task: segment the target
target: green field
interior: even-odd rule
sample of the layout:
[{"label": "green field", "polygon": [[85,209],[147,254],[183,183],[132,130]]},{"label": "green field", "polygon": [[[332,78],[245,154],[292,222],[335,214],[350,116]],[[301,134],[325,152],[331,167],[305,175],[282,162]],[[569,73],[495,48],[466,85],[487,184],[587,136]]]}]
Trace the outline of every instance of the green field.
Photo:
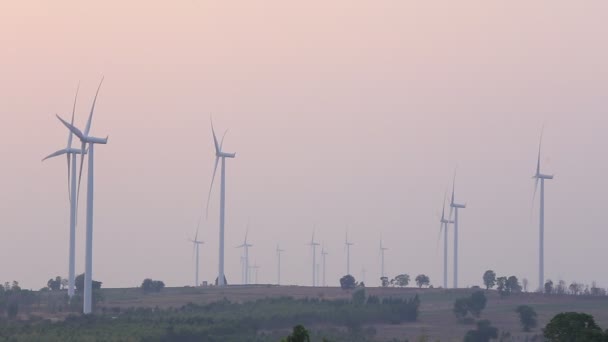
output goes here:
[{"label": "green field", "polygon": [[[353,341],[359,334],[362,341],[418,341],[424,335],[428,341],[461,341],[467,331],[473,329],[475,325],[459,323],[452,312],[454,300],[479,290],[467,289],[452,290],[405,288],[366,288],[367,297],[412,299],[416,296],[420,298],[419,314],[416,321],[403,320],[399,323],[386,321],[386,307],[370,305],[358,306],[350,304],[353,292],[334,287],[264,286],[230,286],[225,288],[207,287],[164,288],[160,293],[145,293],[138,288],[100,290],[103,298],[95,307],[97,318],[92,320],[78,319],[62,323],[71,313],[66,309],[49,311],[43,300],[18,316],[22,322],[36,316],[42,327],[32,335],[23,334],[21,340],[51,340],[48,336],[59,336],[56,340],[69,340],[65,336],[75,336],[72,340],[79,341],[86,335],[90,340],[163,341],[156,336],[165,334],[175,326],[178,332],[195,336],[215,336],[204,340],[223,341],[276,341],[287,334],[293,325],[304,323],[311,332],[315,342],[322,336],[339,341]],[[527,338],[542,334],[541,328],[557,313],[570,311],[591,313],[602,328],[608,328],[608,296],[547,295],[532,293],[515,294],[502,298],[494,291],[486,291],[487,305],[480,318],[487,319],[502,332],[509,333],[513,341],[523,341]],[[532,306],[538,314],[539,326],[529,333],[523,333],[514,308],[523,304]],[[71,335],[75,328],[84,331],[85,335]],[[65,294],[47,292],[45,296],[61,297]],[[23,328],[24,324],[5,322],[7,328],[16,325]],[[226,331],[239,330],[241,335]],[[202,340],[186,338],[182,341]]]}]

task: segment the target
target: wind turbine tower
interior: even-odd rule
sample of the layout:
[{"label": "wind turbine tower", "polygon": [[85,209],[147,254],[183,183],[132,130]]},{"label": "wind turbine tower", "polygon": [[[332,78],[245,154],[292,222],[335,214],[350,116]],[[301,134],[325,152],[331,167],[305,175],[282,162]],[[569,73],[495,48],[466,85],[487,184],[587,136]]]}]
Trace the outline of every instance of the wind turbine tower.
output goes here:
[{"label": "wind turbine tower", "polygon": [[[42,161],[63,155],[67,156],[68,189],[70,205],[70,220],[69,243],[68,283],[68,295],[71,300],[75,292],[75,237],[77,206],[77,186],[76,182],[77,162],[77,155],[82,154],[82,150],[76,148],[72,148],[73,133],[70,131],[68,135],[68,140],[66,148],[55,152],[44,158]],[[78,89],[77,87],[73,108],[71,123],[73,125],[74,121],[76,101],[78,94]]]},{"label": "wind turbine tower", "polygon": [[348,230],[346,233],[345,243],[345,247],[347,254],[347,275],[350,275],[350,247],[355,244],[351,242],[349,242],[348,235]]},{"label": "wind turbine tower", "polygon": [[[244,243],[236,247],[239,248],[243,248],[244,250],[244,264],[245,270],[248,270],[249,270],[249,248],[253,246],[253,245],[248,243],[248,228],[245,235]],[[244,284],[249,284],[249,271],[246,271],[245,274]]]},{"label": "wind turbine tower", "polygon": [[[86,231],[85,266],[83,309],[83,314],[88,314],[92,313],[92,270],[93,226],[93,218],[94,210],[93,206],[94,200],[94,148],[96,144],[107,144],[108,138],[100,138],[89,135],[97,97],[103,81],[103,77],[97,90],[91,109],[90,114],[84,132],[57,116],[60,121],[75,135],[81,140],[81,151],[87,151],[88,144],[88,171],[87,188]],[[80,182],[85,158],[81,158],[80,170],[78,182],[78,190],[80,187]]]},{"label": "wind turbine tower", "polygon": [[216,153],[215,164],[212,178],[207,203],[207,217],[208,215],[209,201],[219,160],[221,159],[220,202],[219,233],[219,254],[218,277],[218,286],[225,286],[224,259],[224,237],[225,215],[225,162],[226,158],[235,158],[236,153],[227,153],[222,150],[224,137],[226,133],[222,136],[221,142],[218,142],[214,129],[212,121],[211,123],[212,132],[215,150]]},{"label": "wind turbine tower", "polygon": [[277,285],[281,285],[281,253],[285,252],[284,251],[284,250],[280,248],[278,244],[277,245],[276,249],[277,261]]},{"label": "wind turbine tower", "polygon": [[385,277],[385,251],[389,249],[388,248],[383,246],[383,242],[381,238],[380,242],[380,246],[379,250],[381,255],[381,277]]},{"label": "wind turbine tower", "polygon": [[322,286],[325,287],[327,286],[326,279],[326,257],[328,254],[327,249],[326,251],[325,247],[322,247],[321,256],[322,254]]},{"label": "wind turbine tower", "polygon": [[453,287],[458,289],[458,238],[459,218],[458,214],[459,210],[466,208],[466,204],[459,204],[455,202],[455,185],[456,175],[454,175],[453,188],[451,199],[450,208],[450,213],[449,220],[451,220],[452,212],[454,212],[454,258],[453,263],[454,261]]},{"label": "wind turbine tower", "polygon": [[535,197],[539,182],[540,180],[540,204],[539,227],[539,289],[542,289],[544,285],[544,180],[551,180],[555,177],[551,175],[542,174],[540,170],[542,137],[543,135],[542,130],[539,145],[537,164],[536,173],[533,177],[535,181],[534,197]]},{"label": "wind turbine tower", "polygon": [[314,230],[312,236],[309,246],[311,246],[312,252],[312,287],[316,286],[316,247],[320,245],[319,243],[315,242],[314,237]]},{"label": "wind turbine tower", "polygon": [[440,235],[443,231],[444,248],[443,261],[443,287],[448,289],[448,228],[449,224],[453,224],[454,221],[445,218],[445,205],[447,194],[447,190],[444,196],[444,200],[440,222],[441,223],[440,228]]},{"label": "wind turbine tower", "polygon": [[195,254],[196,259],[195,262],[195,287],[196,287],[200,286],[199,277],[199,249],[200,245],[204,244],[204,241],[198,240],[198,234],[200,223],[200,217],[199,220],[199,226],[197,226],[197,230],[194,239],[189,240],[192,244],[193,242],[193,247]]}]

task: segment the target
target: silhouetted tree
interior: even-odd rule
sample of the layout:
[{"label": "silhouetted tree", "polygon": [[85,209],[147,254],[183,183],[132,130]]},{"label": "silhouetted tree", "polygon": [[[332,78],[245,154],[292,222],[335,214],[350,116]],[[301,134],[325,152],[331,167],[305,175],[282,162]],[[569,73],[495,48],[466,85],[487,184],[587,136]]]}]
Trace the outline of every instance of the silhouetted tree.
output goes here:
[{"label": "silhouetted tree", "polygon": [[424,286],[428,286],[430,283],[430,279],[427,275],[421,274],[415,278],[415,280],[419,288],[421,288]]},{"label": "silhouetted tree", "polygon": [[410,278],[411,277],[407,274],[399,274],[401,275],[397,275],[391,283],[395,285],[393,286],[405,287],[409,284]]},{"label": "silhouetted tree", "polygon": [[507,280],[505,285],[507,290],[509,294],[514,293],[520,293],[521,291],[521,287],[518,280],[516,276],[509,276]]},{"label": "silhouetted tree", "polygon": [[149,278],[146,278],[142,283],[141,287],[143,291],[147,293],[150,292],[160,292],[165,286],[164,282],[156,280],[153,280]]},{"label": "silhouetted tree", "polygon": [[[79,275],[75,278],[75,285],[76,291],[82,293],[84,290],[84,273]],[[98,281],[92,280],[92,288],[93,290],[97,290],[101,289],[102,284],[103,283]]]},{"label": "silhouetted tree", "polygon": [[487,270],[483,275],[483,281],[486,288],[487,289],[493,288],[496,284],[496,275],[494,271],[492,270]]},{"label": "silhouetted tree", "polygon": [[521,305],[516,308],[516,312],[518,313],[520,321],[522,325],[523,331],[528,332],[531,330],[529,329],[536,327],[537,323],[537,315],[534,309],[527,305]]},{"label": "silhouetted tree", "polygon": [[523,290],[524,292],[528,292],[528,286],[529,282],[527,278],[523,278],[522,280],[522,284]]},{"label": "silhouetted tree", "polygon": [[478,317],[481,315],[481,311],[486,308],[487,299],[483,291],[475,291],[471,296],[468,303],[469,307],[469,310],[473,316]]},{"label": "silhouetted tree", "polygon": [[54,279],[52,278],[48,280],[47,285],[48,288],[53,291],[57,291],[61,289],[62,281],[61,277],[59,276],[58,276]]},{"label": "silhouetted tree", "polygon": [[544,292],[547,294],[552,294],[553,292],[553,283],[550,279],[546,281],[544,285]]},{"label": "silhouetted tree", "polygon": [[548,341],[555,342],[576,342],[580,341],[591,342],[595,342],[606,341],[606,335],[596,323],[591,315],[583,313],[570,312],[566,312],[555,315],[544,329],[544,336]]},{"label": "silhouetted tree", "polygon": [[344,275],[340,280],[340,284],[341,288],[345,290],[350,289],[354,289],[356,286],[356,282],[355,278],[351,275]]},{"label": "silhouetted tree", "polygon": [[385,276],[380,278],[381,282],[381,286],[384,287],[388,287],[389,283],[388,277]]},{"label": "silhouetted tree", "polygon": [[293,328],[293,330],[291,334],[287,336],[287,338],[282,340],[282,342],[310,342],[310,337],[308,331],[302,325],[298,325]]}]

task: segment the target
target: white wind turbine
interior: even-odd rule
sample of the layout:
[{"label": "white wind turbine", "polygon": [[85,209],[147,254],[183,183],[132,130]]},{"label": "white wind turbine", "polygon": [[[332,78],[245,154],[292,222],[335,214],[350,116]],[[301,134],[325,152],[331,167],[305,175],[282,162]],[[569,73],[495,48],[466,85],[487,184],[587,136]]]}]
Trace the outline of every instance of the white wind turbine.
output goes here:
[{"label": "white wind turbine", "polygon": [[346,231],[345,243],[345,247],[347,255],[347,265],[346,271],[347,269],[347,275],[350,275],[350,247],[355,244],[351,242],[349,242],[348,235],[348,231]]},{"label": "white wind turbine", "polygon": [[[86,244],[84,291],[83,308],[83,314],[90,314],[92,311],[92,276],[93,220],[94,184],[94,146],[97,144],[107,144],[108,137],[102,138],[94,137],[89,135],[90,130],[97,97],[103,81],[103,77],[97,90],[86,126],[84,132],[57,116],[60,121],[75,135],[81,140],[81,151],[88,151],[88,168],[87,191]],[[78,183],[78,189],[80,186],[80,182],[85,158],[81,158],[81,162]]]},{"label": "white wind turbine", "polygon": [[[68,186],[68,190],[70,205],[70,220],[69,243],[68,292],[69,299],[73,298],[75,285],[75,237],[77,206],[77,189],[76,180],[77,156],[83,152],[80,149],[72,148],[73,133],[70,131],[68,135],[68,140],[66,148],[55,152],[44,158],[42,161],[63,155],[66,155],[67,159]],[[78,86],[74,100],[71,122],[72,126],[74,124],[75,110],[78,93]]]},{"label": "white wind turbine", "polygon": [[449,222],[452,217],[452,213],[454,213],[454,258],[453,263],[454,261],[453,287],[458,289],[458,227],[459,229],[458,213],[459,209],[463,209],[466,208],[466,204],[459,204],[455,202],[455,186],[456,174],[454,174],[453,188],[450,205],[450,209]]},{"label": "white wind turbine", "polygon": [[383,242],[381,237],[380,241],[380,245],[379,249],[381,256],[381,277],[385,277],[385,251],[389,249],[388,248],[383,246]]},{"label": "white wind turbine", "polygon": [[312,287],[316,286],[316,247],[320,245],[320,244],[314,241],[314,230],[312,236],[309,246],[311,246],[312,254]]},{"label": "white wind turbine", "polygon": [[278,243],[276,248],[277,262],[277,285],[281,285],[281,254],[286,250],[281,249],[279,246],[279,244]]},{"label": "white wind turbine", "polygon": [[256,261],[252,267],[251,265],[251,268],[254,273],[254,279],[256,286],[258,283],[258,271],[260,267],[260,266],[257,265],[257,263]]},{"label": "white wind turbine", "polygon": [[198,240],[198,235],[200,223],[200,219],[199,217],[199,222],[194,239],[189,240],[193,245],[193,252],[195,252],[196,261],[195,262],[195,287],[196,287],[200,286],[199,277],[199,249],[200,245],[204,244],[204,241],[200,240]]},{"label": "white wind turbine", "polygon": [[533,177],[535,180],[535,185],[533,201],[538,187],[539,179],[540,181],[540,204],[539,227],[539,290],[544,286],[544,181],[553,179],[555,177],[551,175],[542,174],[540,170],[541,153],[541,149],[543,132],[541,130],[541,135],[539,145],[537,164],[536,172]]},{"label": "white wind turbine", "polygon": [[224,134],[220,143],[219,144],[214,130],[213,123],[211,122],[212,131],[216,156],[214,169],[211,183],[207,203],[207,215],[208,217],[209,202],[215,176],[217,169],[218,163],[221,157],[221,179],[220,202],[219,235],[219,261],[217,286],[225,286],[224,259],[224,234],[225,212],[225,158],[235,158],[236,153],[227,153],[222,150],[224,137],[227,131]]},{"label": "white wind turbine", "polygon": [[[253,245],[248,243],[248,228],[247,228],[243,244],[242,244],[236,247],[239,248],[243,248],[244,250],[244,266],[245,270],[250,270],[249,269],[249,247],[252,247]],[[245,273],[244,271],[245,277],[246,278],[242,280],[244,284],[249,284],[249,272],[247,271]]]},{"label": "white wind turbine", "polygon": [[454,221],[445,218],[445,205],[447,194],[447,190],[444,196],[444,200],[443,204],[441,217],[440,222],[440,236],[443,231],[444,248],[443,261],[443,287],[448,289],[448,228],[449,224],[453,224]]},{"label": "white wind turbine", "polygon": [[321,253],[322,257],[322,286],[326,287],[327,286],[326,279],[326,256],[329,254],[323,245]]}]

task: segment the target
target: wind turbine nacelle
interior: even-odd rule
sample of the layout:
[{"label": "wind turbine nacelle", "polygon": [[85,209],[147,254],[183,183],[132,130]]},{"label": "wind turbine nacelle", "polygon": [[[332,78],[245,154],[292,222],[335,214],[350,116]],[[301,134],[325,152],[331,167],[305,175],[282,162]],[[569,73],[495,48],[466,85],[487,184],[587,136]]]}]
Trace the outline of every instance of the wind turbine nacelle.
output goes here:
[{"label": "wind turbine nacelle", "polygon": [[466,205],[453,203],[453,204],[450,205],[454,208],[458,208],[462,209],[466,208]]},{"label": "wind turbine nacelle", "polygon": [[101,138],[88,136],[83,139],[85,143],[100,144],[107,144],[108,138],[109,137],[103,138]]},{"label": "wind turbine nacelle", "polygon": [[538,178],[543,179],[552,179],[555,177],[552,175],[548,175],[540,174],[539,173]]},{"label": "wind turbine nacelle", "polygon": [[237,153],[230,153],[220,152],[216,154],[217,157],[234,158],[235,158],[236,154]]},{"label": "wind turbine nacelle", "polygon": [[85,149],[84,153],[81,149],[75,148],[69,148],[65,150],[67,153],[76,154],[87,154],[87,152]]}]

